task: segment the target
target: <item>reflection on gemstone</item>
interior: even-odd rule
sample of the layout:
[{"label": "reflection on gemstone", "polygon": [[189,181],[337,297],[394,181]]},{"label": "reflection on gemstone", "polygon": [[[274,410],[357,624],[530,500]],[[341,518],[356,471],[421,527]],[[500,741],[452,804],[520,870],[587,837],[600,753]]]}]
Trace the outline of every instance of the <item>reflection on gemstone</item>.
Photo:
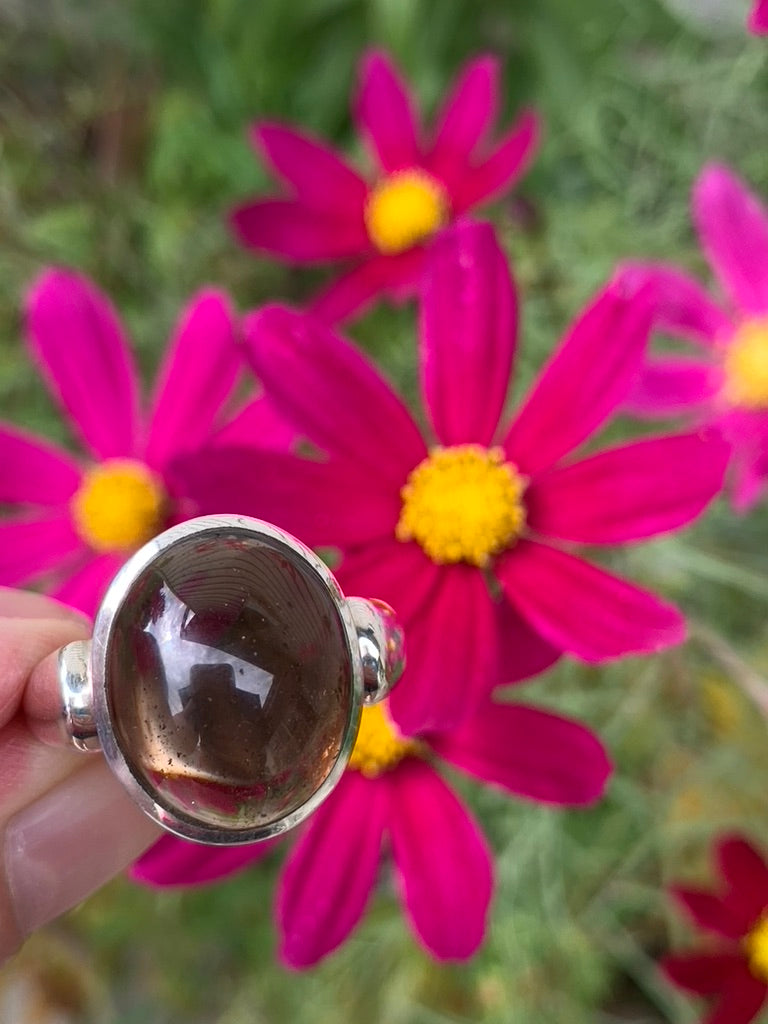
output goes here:
[{"label": "reflection on gemstone", "polygon": [[211,688],[214,694],[217,688],[231,691],[235,689],[256,695],[260,710],[268,697],[274,676],[248,661],[230,654],[227,664],[222,664],[221,650],[206,643],[206,631],[201,627],[201,616],[179,600],[167,584],[162,584],[163,613],[160,617],[151,619],[144,627],[144,632],[153,638],[157,647],[161,649],[164,644],[175,643],[174,661],[165,664],[166,680],[170,712],[174,716],[182,713],[208,679],[219,681]]},{"label": "reflection on gemstone", "polygon": [[183,538],[162,554],[137,578],[116,615],[108,653],[106,683],[116,740],[137,780],[172,812],[198,823],[229,829],[248,829],[268,824],[292,813],[314,794],[334,766],[350,722],[352,699],[352,669],[344,626],[324,582],[285,545],[232,530]]}]

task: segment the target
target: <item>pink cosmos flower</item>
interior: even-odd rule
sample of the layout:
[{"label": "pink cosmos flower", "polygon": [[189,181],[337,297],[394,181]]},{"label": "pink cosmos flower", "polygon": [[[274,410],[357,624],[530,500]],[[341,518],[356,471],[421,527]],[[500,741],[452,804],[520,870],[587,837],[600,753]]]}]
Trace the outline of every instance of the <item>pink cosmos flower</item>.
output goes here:
[{"label": "pink cosmos flower", "polygon": [[[439,960],[466,960],[482,942],[492,890],[492,859],[483,836],[471,815],[443,780],[437,765],[441,759],[482,781],[528,799],[555,805],[586,805],[600,798],[611,770],[599,741],[583,726],[553,714],[521,705],[487,703],[477,716],[455,731],[408,739],[399,734],[382,705],[364,709],[361,727],[349,767],[339,784],[301,832],[282,873],[276,896],[276,916],[281,938],[280,955],[289,966],[300,968],[315,964],[343,942],[363,916],[381,869],[383,849],[390,854],[400,897],[414,933],[430,953]],[[153,886],[187,885],[222,877],[264,856],[260,845],[234,850],[208,848],[166,836],[136,863],[132,876]]]},{"label": "pink cosmos flower", "polygon": [[750,32],[761,35],[768,33],[768,0],[756,0],[748,21],[748,28]]},{"label": "pink cosmos flower", "polygon": [[768,994],[768,865],[748,841],[740,836],[728,836],[716,845],[717,863],[724,883],[719,894],[683,888],[674,889],[673,894],[700,928],[717,935],[719,941],[715,949],[710,945],[703,951],[665,957],[661,965],[667,975],[677,986],[698,995],[717,998],[716,1006],[702,1024],[747,1024],[758,1016]]},{"label": "pink cosmos flower", "polygon": [[631,410],[650,417],[684,414],[695,424],[716,426],[732,446],[731,479],[734,506],[742,511],[753,505],[763,491],[768,473],[768,212],[728,168],[714,164],[704,168],[693,189],[693,218],[704,250],[724,292],[726,301],[723,305],[711,298],[693,278],[670,266],[638,263],[627,266],[624,273],[634,286],[648,285],[655,291],[657,327],[666,334],[693,344],[696,354],[649,358],[630,402]]},{"label": "pink cosmos flower", "polygon": [[498,102],[498,62],[484,56],[467,65],[439,115],[435,131],[427,136],[418,122],[408,90],[385,55],[376,51],[363,58],[354,115],[362,137],[378,166],[370,182],[320,142],[277,124],[259,123],[253,129],[254,142],[272,168],[288,184],[292,197],[248,202],[232,214],[234,230],[245,245],[281,256],[297,264],[349,260],[353,268],[319,296],[311,308],[315,315],[331,323],[345,319],[384,291],[396,296],[411,293],[420,279],[428,240],[455,217],[509,190],[526,168],[537,142],[538,124],[534,114],[526,112],[500,142],[489,145],[488,132],[494,121]]},{"label": "pink cosmos flower", "polygon": [[[158,531],[196,512],[186,496],[180,473],[171,482],[167,470],[175,454],[192,451],[213,435],[222,405],[228,397],[243,364],[235,339],[235,320],[226,297],[210,289],[197,294],[183,312],[166,356],[148,418],[140,413],[138,377],[119,322],[109,300],[87,280],[68,270],[51,269],[43,273],[28,294],[26,313],[30,350],[61,409],[68,418],[88,454],[81,458],[9,424],[0,424],[0,503],[13,511],[0,520],[0,584],[12,586],[42,581],[56,598],[92,615],[107,584],[129,554]],[[222,441],[243,443],[246,438],[271,437],[279,444],[281,426],[266,402],[254,400],[218,435]]]},{"label": "pink cosmos flower", "polygon": [[573,546],[621,544],[674,530],[697,516],[721,487],[727,451],[722,441],[695,432],[625,444],[576,461],[570,456],[625,399],[642,359],[651,320],[648,302],[622,284],[608,286],[575,322],[508,426],[502,422],[516,338],[516,297],[505,259],[488,224],[464,224],[444,233],[436,243],[426,280],[421,314],[421,388],[432,430],[425,435],[394,391],[360,353],[313,317],[274,305],[252,315],[245,326],[251,362],[279,412],[326,455],[322,462],[277,453],[259,462],[259,475],[243,473],[244,453],[234,447],[200,455],[183,468],[190,491],[205,507],[205,494],[237,495],[243,512],[257,508],[311,545],[337,547],[343,556],[337,574],[347,592],[377,595],[393,605],[406,629],[410,657],[404,680],[391,698],[392,715],[405,734],[455,727],[498,685],[532,676],[568,652],[590,663],[659,649],[682,640],[685,624],[677,609],[572,553]]}]

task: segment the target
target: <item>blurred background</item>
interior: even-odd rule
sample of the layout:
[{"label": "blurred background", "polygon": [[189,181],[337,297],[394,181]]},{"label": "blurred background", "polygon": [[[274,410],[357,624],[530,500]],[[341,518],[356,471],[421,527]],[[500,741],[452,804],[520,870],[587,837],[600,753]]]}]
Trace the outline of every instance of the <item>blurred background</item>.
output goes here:
[{"label": "blurred background", "polygon": [[[747,0],[257,0],[0,0],[0,417],[70,443],[25,353],[19,312],[25,286],[44,264],[65,263],[93,276],[120,308],[149,378],[181,303],[202,282],[222,284],[245,310],[271,297],[300,302],[323,280],[323,271],[294,271],[239,250],[226,231],[225,213],[235,201],[272,187],[246,143],[248,121],[263,115],[297,122],[356,155],[348,104],[357,59],[367,45],[387,47],[409,78],[425,112],[432,111],[459,66],[474,53],[493,50],[504,63],[504,119],[526,103],[540,109],[547,129],[541,153],[515,196],[493,211],[523,295],[522,347],[516,393],[531,379],[569,320],[621,259],[632,256],[674,261],[708,277],[689,222],[690,184],[706,159],[723,159],[768,196],[768,49],[744,31]],[[294,975],[276,964],[270,902],[282,855],[232,881],[192,892],[151,893],[119,880],[34,940],[0,976],[0,1024],[245,1024],[369,1022],[373,1024],[647,1024],[696,1022],[701,1011],[660,979],[654,957],[691,936],[662,893],[670,879],[708,883],[710,839],[735,827],[768,844],[768,628],[768,509],[736,519],[722,501],[693,531],[611,557],[614,564],[681,603],[691,619],[691,639],[685,648],[597,671],[565,663],[521,690],[527,700],[580,716],[600,732],[617,765],[605,803],[588,812],[552,812],[456,781],[484,824],[498,862],[497,892],[487,943],[466,967],[437,966],[414,944],[386,875],[366,920],[343,949],[315,971]],[[380,308],[351,332],[410,397],[415,395],[414,310]],[[613,432],[624,437],[638,427],[620,422]]]}]

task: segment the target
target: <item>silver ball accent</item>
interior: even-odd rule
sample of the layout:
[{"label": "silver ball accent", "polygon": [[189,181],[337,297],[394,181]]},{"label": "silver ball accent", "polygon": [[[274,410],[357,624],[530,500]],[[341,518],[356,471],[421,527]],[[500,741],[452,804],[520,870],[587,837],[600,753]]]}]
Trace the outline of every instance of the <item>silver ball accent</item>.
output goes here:
[{"label": "silver ball accent", "polygon": [[402,675],[405,665],[405,643],[403,631],[392,608],[382,600],[353,597],[346,600],[357,630],[359,647],[363,666],[364,704],[369,706],[385,699]]}]

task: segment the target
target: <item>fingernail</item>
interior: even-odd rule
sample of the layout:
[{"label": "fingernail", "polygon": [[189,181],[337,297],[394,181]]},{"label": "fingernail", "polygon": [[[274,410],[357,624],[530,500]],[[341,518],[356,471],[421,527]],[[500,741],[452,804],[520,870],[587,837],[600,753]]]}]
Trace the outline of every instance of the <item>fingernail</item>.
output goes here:
[{"label": "fingernail", "polygon": [[10,820],[5,830],[4,849],[5,868],[12,903],[19,927],[25,935],[70,909],[126,867],[160,836],[160,830],[138,808],[100,759],[79,770]]}]

